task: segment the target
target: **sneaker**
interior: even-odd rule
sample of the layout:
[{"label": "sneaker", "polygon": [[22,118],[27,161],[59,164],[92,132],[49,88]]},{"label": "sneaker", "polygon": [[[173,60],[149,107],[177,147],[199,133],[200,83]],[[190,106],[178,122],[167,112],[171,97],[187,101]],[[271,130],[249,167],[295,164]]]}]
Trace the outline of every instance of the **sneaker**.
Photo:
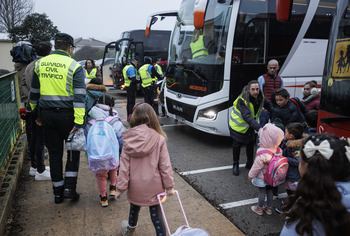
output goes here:
[{"label": "sneaker", "polygon": [[108,205],[108,200],[106,195],[100,196],[102,195],[99,195],[100,199],[101,206],[103,207],[107,207]]},{"label": "sneaker", "polygon": [[267,206],[265,206],[264,205],[263,210],[267,215],[272,215],[272,208]]},{"label": "sneaker", "polygon": [[116,194],[116,185],[110,185],[109,196],[113,196],[113,198]]},{"label": "sneaker", "polygon": [[[31,176],[36,176],[37,170],[37,168],[30,167],[29,174]],[[49,166],[45,166],[45,170],[50,171],[50,167]]]},{"label": "sneaker", "polygon": [[275,211],[280,214],[282,213],[282,211],[281,207],[277,207],[276,209],[275,207]]},{"label": "sneaker", "polygon": [[36,168],[30,167],[29,174],[31,176],[36,176],[37,170]]},{"label": "sneaker", "polygon": [[124,220],[121,223],[121,232],[123,236],[132,236],[134,232],[136,227],[137,227],[137,225],[133,227],[129,226],[128,221]]},{"label": "sneaker", "polygon": [[36,171],[35,180],[51,180],[50,172],[46,170],[45,171],[41,173],[37,172]]},{"label": "sneaker", "polygon": [[263,216],[263,208],[256,205],[257,206],[252,206],[251,209],[252,211],[261,216],[262,214]]},{"label": "sneaker", "polygon": [[78,201],[80,197],[80,194],[75,191],[77,190],[73,189],[66,188],[65,190],[64,188],[64,198],[72,199],[74,201]]}]

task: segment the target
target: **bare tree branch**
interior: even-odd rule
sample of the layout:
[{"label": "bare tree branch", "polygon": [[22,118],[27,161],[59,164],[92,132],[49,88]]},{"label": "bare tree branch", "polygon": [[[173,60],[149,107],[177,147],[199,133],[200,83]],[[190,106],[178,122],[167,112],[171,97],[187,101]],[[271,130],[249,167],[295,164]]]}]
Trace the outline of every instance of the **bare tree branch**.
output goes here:
[{"label": "bare tree branch", "polygon": [[32,0],[0,0],[0,32],[9,32],[9,30],[16,26],[17,26],[22,23],[22,22],[28,14],[32,13],[32,12],[34,8],[34,4]]}]

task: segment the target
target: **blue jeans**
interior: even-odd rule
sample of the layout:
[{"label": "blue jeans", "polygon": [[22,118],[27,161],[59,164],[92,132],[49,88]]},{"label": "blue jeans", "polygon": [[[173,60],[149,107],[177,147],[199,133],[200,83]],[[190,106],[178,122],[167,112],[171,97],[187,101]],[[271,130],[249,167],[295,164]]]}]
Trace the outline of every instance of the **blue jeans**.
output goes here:
[{"label": "blue jeans", "polygon": [[262,110],[259,117],[259,123],[263,126],[269,122],[269,119],[271,119],[271,115],[269,111],[265,110]]}]

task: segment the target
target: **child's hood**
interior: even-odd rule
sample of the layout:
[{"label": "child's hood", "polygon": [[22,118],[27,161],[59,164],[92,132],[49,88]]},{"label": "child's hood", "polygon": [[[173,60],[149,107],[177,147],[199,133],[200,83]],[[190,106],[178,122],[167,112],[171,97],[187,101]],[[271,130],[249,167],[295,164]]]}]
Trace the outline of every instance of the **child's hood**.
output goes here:
[{"label": "child's hood", "polygon": [[267,123],[264,127],[259,130],[259,147],[262,148],[271,149],[275,150],[280,144],[284,137],[284,132],[279,128],[273,124],[269,123]]},{"label": "child's hood", "polygon": [[287,141],[286,146],[289,148],[299,148],[299,150],[302,146],[303,141],[310,135],[307,134],[303,134],[303,137],[301,139],[289,140]]},{"label": "child's hood", "polygon": [[154,149],[158,143],[160,139],[160,134],[156,131],[155,130],[148,127],[147,125],[143,124],[144,125],[137,126],[126,131],[122,133],[123,141],[123,152],[133,157],[142,157],[147,155],[151,153]]}]

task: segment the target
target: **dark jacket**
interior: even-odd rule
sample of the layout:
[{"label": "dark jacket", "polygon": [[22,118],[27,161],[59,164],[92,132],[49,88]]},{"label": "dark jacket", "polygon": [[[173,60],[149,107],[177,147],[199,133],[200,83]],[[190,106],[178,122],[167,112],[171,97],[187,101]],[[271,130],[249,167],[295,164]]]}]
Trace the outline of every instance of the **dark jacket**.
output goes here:
[{"label": "dark jacket", "polygon": [[300,178],[299,169],[298,171],[299,163],[299,156],[300,148],[302,147],[302,143],[305,137],[302,137],[304,138],[293,140],[283,140],[281,146],[281,147],[283,151],[283,156],[287,158],[289,166],[286,178],[287,181],[291,181],[294,182],[299,180]]},{"label": "dark jacket", "polygon": [[290,100],[289,100],[285,106],[281,107],[277,106],[279,105],[274,105],[273,108],[272,121],[273,121],[277,118],[281,119],[283,125],[285,126],[291,123],[296,122],[303,124],[305,124],[305,119],[304,115],[307,111],[305,107],[301,101],[297,98],[294,98],[298,103],[300,106],[300,108]]}]

